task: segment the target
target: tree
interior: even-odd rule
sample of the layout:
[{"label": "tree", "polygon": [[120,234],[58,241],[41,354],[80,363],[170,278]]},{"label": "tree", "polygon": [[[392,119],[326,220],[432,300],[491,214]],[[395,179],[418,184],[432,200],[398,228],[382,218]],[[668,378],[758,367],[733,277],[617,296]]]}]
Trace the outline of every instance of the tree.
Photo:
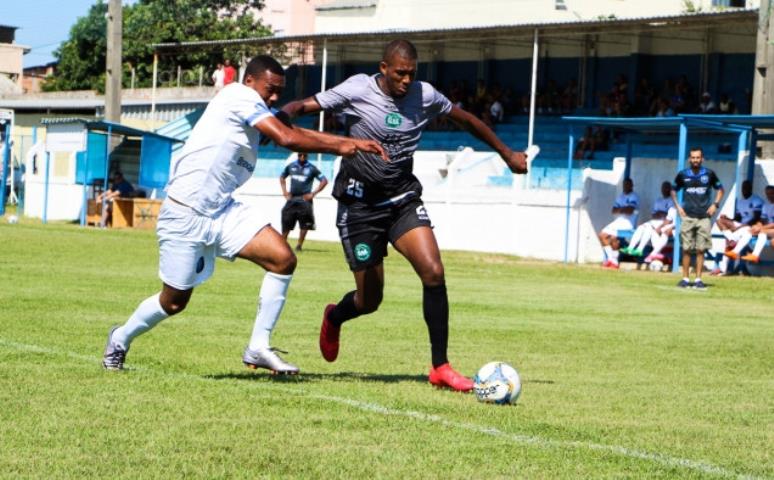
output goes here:
[{"label": "tree", "polygon": [[[123,58],[127,73],[132,66],[135,70],[137,86],[150,86],[152,81],[153,43],[159,43],[250,38],[270,35],[271,31],[252,15],[251,9],[261,9],[264,0],[141,0],[136,4],[123,7]],[[106,43],[106,19],[107,5],[101,0],[90,8],[86,17],[79,18],[71,29],[69,38],[53,54],[59,61],[55,76],[44,84],[45,90],[104,89],[104,78]],[[212,66],[226,58],[237,61],[241,53],[256,54],[255,48],[235,46],[224,49],[191,49],[159,57],[159,70],[167,72],[177,71],[178,66],[187,71],[198,71],[199,67],[210,70]],[[124,74],[124,86],[129,86],[130,75]]]}]

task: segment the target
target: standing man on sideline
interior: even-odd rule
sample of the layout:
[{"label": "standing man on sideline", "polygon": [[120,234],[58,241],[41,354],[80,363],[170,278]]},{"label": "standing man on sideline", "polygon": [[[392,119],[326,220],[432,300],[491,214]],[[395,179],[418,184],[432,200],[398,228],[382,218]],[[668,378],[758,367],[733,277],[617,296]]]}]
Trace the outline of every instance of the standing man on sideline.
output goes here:
[{"label": "standing man on sideline", "polygon": [[335,181],[333,195],[338,201],[337,223],[345,255],[354,277],[356,288],[343,296],[339,304],[329,304],[324,311],[319,340],[322,356],[331,363],[338,356],[340,328],[344,322],[377,310],[383,298],[384,276],[383,259],[387,254],[388,241],[410,262],[422,282],[424,318],[428,328],[432,355],[432,365],[429,376],[430,384],[467,392],[473,388],[473,382],[453,369],[447,358],[449,306],[441,257],[429,216],[421,200],[422,186],[412,172],[413,156],[425,127],[437,116],[447,116],[493,148],[514,173],[526,173],[529,156],[534,157],[539,149],[535,146],[526,152],[515,152],[501,141],[481,120],[454,105],[430,84],[415,80],[417,69],[417,52],[413,44],[405,40],[395,40],[386,45],[379,67],[380,73],[370,76],[364,74],[354,75],[336,87],[303,100],[289,103],[283,109],[292,116],[317,113],[321,110],[346,113],[351,138],[379,140],[389,153],[390,163],[385,163],[376,156],[364,152],[343,160]]},{"label": "standing man on sideline", "polygon": [[230,59],[225,59],[224,62],[223,73],[224,71],[224,85],[228,85],[237,81],[237,73],[236,69],[232,65]]},{"label": "standing man on sideline", "polygon": [[159,245],[159,275],[163,283],[161,291],[143,301],[124,325],[110,330],[103,357],[103,367],[112,370],[121,370],[132,341],[168,317],[184,311],[195,287],[208,279],[214,271],[216,256],[232,261],[239,256],[266,269],[259,297],[259,307],[251,339],[241,359],[249,368],[265,368],[277,373],[295,374],[300,370],[296,366],[282,360],[270,345],[270,337],[284,305],[287,290],[296,265],[296,258],[287,243],[270,225],[268,214],[234,199],[231,194],[253,175],[260,135],[267,136],[283,147],[298,151],[321,151],[349,157],[362,150],[385,158],[382,148],[374,141],[339,137],[285,125],[270,108],[281,94],[285,84],[284,70],[274,58],[264,55],[253,58],[247,65],[243,84],[234,84],[224,87],[209,104],[171,169],[171,177],[166,187],[167,196],[160,210],[157,226]]},{"label": "standing man on sideline", "polygon": [[[702,290],[706,289],[706,285],[701,281],[704,259],[704,252],[711,248],[711,218],[717,211],[724,194],[723,186],[714,171],[702,166],[703,162],[703,151],[701,147],[695,147],[690,150],[689,159],[690,166],[677,174],[671,195],[682,222],[680,236],[683,251],[682,256],[682,269],[683,277],[677,286],[681,288],[691,287]],[[696,259],[695,274],[695,283],[691,283],[689,277],[691,258],[691,252],[695,252]],[[677,191],[684,189],[683,202],[681,206],[677,199]],[[714,200],[712,196],[713,188],[715,191]]]},{"label": "standing man on sideline", "polygon": [[[302,246],[308,230],[315,230],[315,220],[313,208],[313,198],[327,186],[328,180],[317,167],[309,163],[307,153],[302,152],[297,155],[297,160],[287,165],[280,176],[280,183],[283,195],[288,200],[282,210],[282,234],[285,240],[298,221],[300,231],[298,242],[295,249],[298,252],[302,251]],[[319,182],[318,187],[312,192],[312,187],[315,177]],[[286,183],[287,176],[291,178],[290,192],[287,190]]]}]

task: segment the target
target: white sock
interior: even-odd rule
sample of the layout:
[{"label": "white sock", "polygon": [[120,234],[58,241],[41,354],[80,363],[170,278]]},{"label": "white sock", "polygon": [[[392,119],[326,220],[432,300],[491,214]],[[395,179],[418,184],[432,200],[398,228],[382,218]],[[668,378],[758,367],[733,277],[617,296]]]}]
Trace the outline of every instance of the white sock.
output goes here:
[{"label": "white sock", "polygon": [[609,258],[612,262],[617,264],[618,263],[619,255],[619,251],[617,250],[612,250],[611,248],[612,253],[610,257]]},{"label": "white sock", "polygon": [[612,260],[613,259],[614,251],[610,245],[608,245],[603,247],[603,252],[604,250],[605,255],[608,260]]},{"label": "white sock", "polygon": [[649,227],[643,229],[642,237],[639,243],[636,248],[636,249],[641,251],[645,249],[647,245],[651,240],[653,236],[653,230]]},{"label": "white sock", "polygon": [[767,235],[764,233],[759,233],[757,237],[755,246],[753,251],[753,255],[760,257],[763,250],[768,242],[767,239]]},{"label": "white sock", "polygon": [[128,349],[133,339],[153,328],[161,321],[169,316],[162,308],[159,300],[160,292],[143,300],[125,324],[114,331],[112,338],[113,342],[125,349]]},{"label": "white sock", "polygon": [[719,270],[723,273],[726,273],[728,268],[728,257],[724,255],[721,259],[718,266]]},{"label": "white sock", "polygon": [[741,253],[742,249],[748,245],[752,238],[752,234],[748,231],[743,232],[739,235],[739,239],[733,251],[738,254]]},{"label": "white sock", "polygon": [[651,255],[659,254],[664,247],[668,242],[668,236],[663,233],[659,235],[654,235],[652,238],[653,249]]},{"label": "white sock", "polygon": [[643,236],[645,232],[645,224],[638,226],[636,230],[634,232],[628,244],[634,248],[638,248],[635,246],[639,243]]},{"label": "white sock", "polygon": [[728,230],[723,230],[722,232],[725,238],[729,241],[733,241],[735,240],[734,233],[730,230],[726,229]]},{"label": "white sock", "polygon": [[293,275],[281,275],[270,272],[266,272],[264,277],[259,295],[259,304],[255,324],[249,344],[249,349],[254,350],[268,348],[270,345],[270,337],[283,308],[286,298],[286,294]]}]

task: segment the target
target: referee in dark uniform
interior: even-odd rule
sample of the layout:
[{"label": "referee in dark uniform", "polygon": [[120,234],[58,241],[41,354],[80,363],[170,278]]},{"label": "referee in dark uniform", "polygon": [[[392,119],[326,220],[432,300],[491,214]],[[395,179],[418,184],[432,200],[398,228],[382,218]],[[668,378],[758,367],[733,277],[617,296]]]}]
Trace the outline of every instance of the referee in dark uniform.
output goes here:
[{"label": "referee in dark uniform", "polygon": [[[300,152],[296,161],[287,165],[279,178],[283,196],[288,200],[282,210],[282,236],[287,240],[288,235],[298,222],[300,230],[299,238],[295,250],[300,252],[307,232],[315,229],[315,221],[313,207],[313,198],[327,186],[328,182],[326,178],[318,168],[308,162],[308,153]],[[316,178],[319,182],[318,187],[312,192],[312,186]],[[286,180],[289,176],[291,180],[289,192],[286,186]]]}]

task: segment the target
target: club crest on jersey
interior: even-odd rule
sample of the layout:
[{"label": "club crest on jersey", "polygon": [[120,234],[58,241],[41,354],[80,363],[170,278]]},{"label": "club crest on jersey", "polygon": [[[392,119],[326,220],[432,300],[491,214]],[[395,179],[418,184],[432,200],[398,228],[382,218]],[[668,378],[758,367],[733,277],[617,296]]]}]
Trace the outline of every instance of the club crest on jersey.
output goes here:
[{"label": "club crest on jersey", "polygon": [[702,175],[700,179],[701,183],[705,183],[705,184],[709,182],[709,178],[708,175]]},{"label": "club crest on jersey", "polygon": [[386,127],[393,128],[398,128],[402,123],[402,118],[400,114],[393,112],[386,114],[385,121]]},{"label": "club crest on jersey", "polygon": [[357,260],[363,262],[369,259],[371,255],[371,249],[366,243],[360,243],[355,246],[354,251],[355,256]]}]

